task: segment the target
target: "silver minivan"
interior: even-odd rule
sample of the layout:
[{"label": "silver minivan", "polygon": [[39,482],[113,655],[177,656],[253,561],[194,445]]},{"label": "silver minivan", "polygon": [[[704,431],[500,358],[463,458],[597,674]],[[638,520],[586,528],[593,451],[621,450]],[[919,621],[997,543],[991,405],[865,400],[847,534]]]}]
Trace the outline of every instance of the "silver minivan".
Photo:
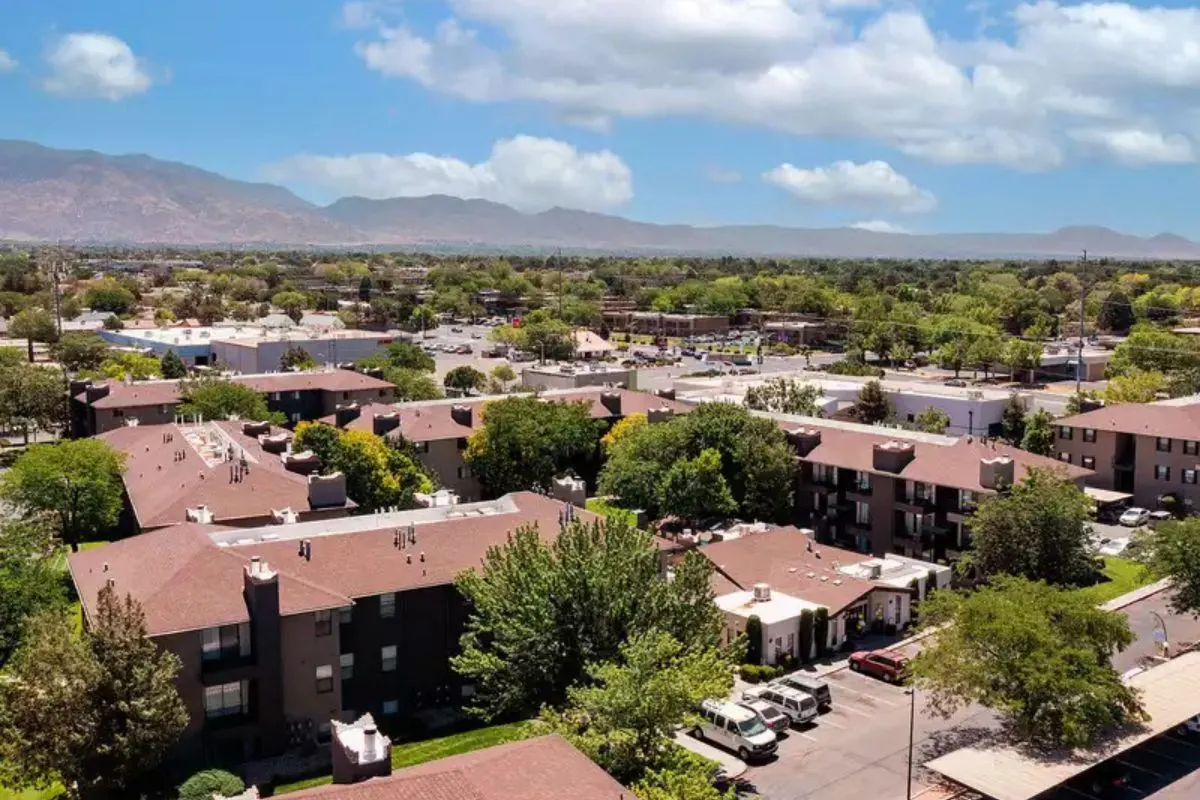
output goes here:
[{"label": "silver minivan", "polygon": [[735,752],[744,761],[767,758],[777,750],[776,734],[768,728],[758,714],[750,709],[729,701],[705,700],[699,711],[700,720],[692,732],[695,737],[705,739]]},{"label": "silver minivan", "polygon": [[745,700],[761,700],[773,706],[790,718],[793,724],[804,724],[815,720],[818,715],[818,703],[813,696],[792,688],[776,684],[762,686],[753,686],[742,695]]}]

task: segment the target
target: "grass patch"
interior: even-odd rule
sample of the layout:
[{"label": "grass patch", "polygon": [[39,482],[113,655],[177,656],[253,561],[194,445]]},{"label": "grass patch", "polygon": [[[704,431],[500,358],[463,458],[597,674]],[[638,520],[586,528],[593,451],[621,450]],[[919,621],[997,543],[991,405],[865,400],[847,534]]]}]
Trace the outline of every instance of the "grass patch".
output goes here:
[{"label": "grass patch", "polygon": [[636,526],[637,522],[636,514],[631,510],[614,506],[605,498],[596,497],[587,499],[585,504],[587,510],[613,520],[626,520],[631,526]]},{"label": "grass patch", "polygon": [[20,791],[6,789],[0,786],[0,800],[55,800],[63,795],[63,788],[60,786],[54,786],[48,789],[42,790],[33,789]]},{"label": "grass patch", "polygon": [[1152,577],[1142,565],[1127,559],[1107,556],[1103,559],[1105,565],[1103,571],[1106,580],[1089,587],[1078,589],[1077,591],[1099,605],[1153,582]]},{"label": "grass patch", "polygon": [[[535,725],[532,721],[520,721],[473,730],[440,738],[404,744],[393,745],[391,755],[392,769],[400,769],[509,742],[527,738],[534,733]],[[332,776],[321,776],[316,778],[281,785],[275,788],[275,796],[331,783]],[[0,794],[0,800],[8,800]]]}]

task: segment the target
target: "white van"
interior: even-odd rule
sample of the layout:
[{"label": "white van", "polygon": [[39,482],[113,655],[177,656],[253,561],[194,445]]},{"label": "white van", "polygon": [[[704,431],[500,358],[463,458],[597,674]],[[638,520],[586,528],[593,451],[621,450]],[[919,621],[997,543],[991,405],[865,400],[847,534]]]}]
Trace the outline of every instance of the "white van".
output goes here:
[{"label": "white van", "polygon": [[692,732],[697,738],[702,738],[735,752],[744,761],[769,757],[777,748],[776,736],[755,712],[730,701],[706,700],[701,705],[699,722]]},{"label": "white van", "polygon": [[815,720],[818,715],[818,702],[813,696],[793,688],[776,684],[762,686],[753,686],[743,694],[745,700],[761,700],[773,706],[790,718],[793,724],[803,724]]}]

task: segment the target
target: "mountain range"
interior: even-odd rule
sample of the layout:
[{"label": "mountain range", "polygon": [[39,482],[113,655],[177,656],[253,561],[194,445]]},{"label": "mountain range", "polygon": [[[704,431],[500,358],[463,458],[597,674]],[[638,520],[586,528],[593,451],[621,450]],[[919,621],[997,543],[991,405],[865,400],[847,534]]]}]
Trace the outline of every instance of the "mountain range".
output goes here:
[{"label": "mountain range", "polygon": [[1066,227],[1050,233],[902,234],[847,228],[810,229],[763,225],[702,227],[645,223],[610,215],[560,208],[529,215],[495,202],[438,195],[377,200],[358,197],[343,198],[325,207],[307,202],[283,187],[235,180],[191,166],[140,155],[107,155],[96,152],[53,149],[29,142],[0,140],[0,240],[92,244],[166,244],[188,246],[230,246],[279,245],[322,247],[365,246],[413,249],[430,248],[563,249],[617,252],[892,258],[1077,258],[1085,248],[1094,257],[1162,259],[1200,259],[1200,244],[1173,234],[1142,238],[1099,227]]}]

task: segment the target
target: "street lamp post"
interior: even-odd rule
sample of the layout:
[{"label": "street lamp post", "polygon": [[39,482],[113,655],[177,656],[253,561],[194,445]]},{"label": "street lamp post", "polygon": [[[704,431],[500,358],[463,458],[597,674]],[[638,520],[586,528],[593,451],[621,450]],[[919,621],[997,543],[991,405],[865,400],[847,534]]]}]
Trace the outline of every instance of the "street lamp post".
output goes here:
[{"label": "street lamp post", "polygon": [[908,750],[907,779],[907,783],[906,800],[912,800],[912,781],[914,740],[915,726],[915,699],[916,695],[915,688],[910,687],[907,691],[910,697],[910,720]]}]

